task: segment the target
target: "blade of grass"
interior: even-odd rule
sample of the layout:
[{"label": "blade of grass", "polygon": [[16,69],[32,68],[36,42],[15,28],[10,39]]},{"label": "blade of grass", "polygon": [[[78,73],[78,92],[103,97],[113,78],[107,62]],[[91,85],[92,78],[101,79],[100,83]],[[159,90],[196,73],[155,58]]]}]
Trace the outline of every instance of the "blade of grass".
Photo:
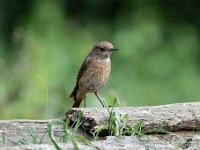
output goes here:
[{"label": "blade of grass", "polygon": [[40,144],[40,143],[35,133],[31,127],[28,127],[27,130],[27,132],[31,135],[32,139],[32,143],[35,144]]},{"label": "blade of grass", "polygon": [[26,139],[22,137],[22,139],[21,137],[18,141],[19,144],[24,145],[28,145],[33,143],[30,142]]},{"label": "blade of grass", "polygon": [[157,135],[159,133],[167,133],[167,130],[166,130],[164,125],[161,125],[159,128],[155,129],[155,135]]},{"label": "blade of grass", "polygon": [[115,97],[113,104],[113,105],[111,109],[111,110],[110,112],[110,108],[106,105],[109,115],[109,123],[108,126],[109,134],[111,137],[113,133],[112,132],[111,125],[112,127],[112,122],[113,118],[112,120],[113,116],[113,110],[117,100]]},{"label": "blade of grass", "polygon": [[74,134],[70,135],[70,138],[72,143],[74,147],[74,150],[79,150],[77,143],[74,137]]},{"label": "blade of grass", "polygon": [[137,122],[136,123],[133,129],[134,134],[139,136],[139,137],[144,135],[141,130],[142,125],[144,121],[145,120],[140,120]]},{"label": "blade of grass", "polygon": [[5,129],[3,129],[2,134],[2,144],[5,145],[6,141],[6,136]]},{"label": "blade of grass", "polygon": [[96,130],[93,132],[89,132],[94,136],[92,137],[96,140],[98,140],[99,133],[105,129],[105,126],[102,126],[100,127]]},{"label": "blade of grass", "polygon": [[48,102],[49,104],[48,99],[48,88],[45,82],[44,81],[39,75],[35,74],[35,78],[36,76],[42,83],[46,90],[46,104],[45,108],[46,106],[45,111],[45,119],[48,119]]},{"label": "blade of grass", "polygon": [[87,145],[89,145],[93,147],[98,150],[100,150],[100,148],[93,144],[93,143],[82,136],[77,136],[78,140],[83,143]]},{"label": "blade of grass", "polygon": [[67,115],[66,120],[63,124],[64,128],[63,127],[64,132],[63,137],[63,142],[66,142],[67,141],[68,133],[68,126],[70,122],[70,117],[68,116]]},{"label": "blade of grass", "polygon": [[48,134],[51,140],[51,141],[55,147],[56,149],[57,150],[62,150],[56,141],[55,137],[52,130],[52,125],[50,122],[47,126],[47,128]]},{"label": "blade of grass", "polygon": [[81,126],[82,122],[83,114],[83,112],[80,112],[78,117],[74,123],[75,123],[75,125],[73,129],[73,133],[75,134],[80,126]]},{"label": "blade of grass", "polygon": [[39,141],[39,144],[42,144],[43,143],[43,139],[45,136],[47,132],[47,130],[46,130],[43,135]]}]

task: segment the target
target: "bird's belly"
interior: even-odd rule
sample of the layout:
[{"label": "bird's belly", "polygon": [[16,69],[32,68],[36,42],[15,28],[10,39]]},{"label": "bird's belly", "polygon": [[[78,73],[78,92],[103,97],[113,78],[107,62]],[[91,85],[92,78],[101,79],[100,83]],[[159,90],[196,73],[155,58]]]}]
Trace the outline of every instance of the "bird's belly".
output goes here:
[{"label": "bird's belly", "polygon": [[79,84],[82,89],[83,90],[88,93],[91,92],[96,92],[100,90],[105,84],[108,80],[110,73],[111,69],[111,65],[110,61],[106,63],[99,63],[93,62],[91,66],[87,68],[87,70],[82,77],[79,83]]}]

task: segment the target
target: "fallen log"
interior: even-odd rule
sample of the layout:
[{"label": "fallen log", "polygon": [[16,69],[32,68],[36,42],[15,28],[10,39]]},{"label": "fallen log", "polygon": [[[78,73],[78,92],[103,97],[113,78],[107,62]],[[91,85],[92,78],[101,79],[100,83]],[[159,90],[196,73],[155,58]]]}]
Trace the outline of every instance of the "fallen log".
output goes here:
[{"label": "fallen log", "polygon": [[[138,121],[143,120],[142,128],[146,135],[140,137],[136,135],[126,136],[108,136],[108,134],[96,140],[89,134],[103,126],[108,128],[110,114],[106,108],[72,108],[67,112],[67,116],[70,116],[72,124],[79,117],[80,111],[82,114],[82,123],[81,125],[84,130],[80,129],[76,132],[76,136],[82,135],[87,140],[91,142],[90,145],[80,141],[75,141],[78,145],[79,149],[112,149],[133,149],[137,150],[144,149],[169,149],[167,150],[184,149],[191,150],[196,149],[200,149],[200,103],[182,103],[178,104],[174,104],[157,106],[133,107],[122,107],[114,108],[113,112],[123,115],[128,115],[128,125],[134,126]],[[0,149],[9,149],[13,150],[24,149],[55,149],[55,148],[47,132],[48,125],[54,120],[0,120]],[[54,124],[52,127],[52,132],[59,147],[63,149],[73,149],[74,147],[73,143],[69,139],[66,143],[61,141],[64,131],[63,125],[59,124]],[[73,130],[72,126],[68,126],[68,130]],[[161,128],[165,130],[156,130]],[[37,141],[41,140],[41,142]]]},{"label": "fallen log", "polygon": [[[143,124],[142,127],[146,132],[147,133],[154,133],[157,129],[162,128],[168,131],[172,132],[182,130],[200,130],[200,103],[196,102],[197,103],[181,103],[165,105],[154,106],[136,107],[118,107],[113,109],[114,112],[124,115],[127,114],[129,117],[129,124],[134,126],[137,121],[142,120],[143,120]],[[82,127],[85,129],[91,130],[92,131],[97,129],[102,126],[108,127],[109,121],[109,115],[110,115],[107,109],[105,108],[71,108],[66,114],[71,116],[71,121],[75,121],[81,112],[83,113],[83,120]]]}]

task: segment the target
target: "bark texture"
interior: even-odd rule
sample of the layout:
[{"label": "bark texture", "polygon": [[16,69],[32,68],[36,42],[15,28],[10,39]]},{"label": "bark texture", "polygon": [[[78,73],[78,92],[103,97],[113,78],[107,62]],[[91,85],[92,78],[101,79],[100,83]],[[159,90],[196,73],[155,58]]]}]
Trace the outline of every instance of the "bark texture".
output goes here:
[{"label": "bark texture", "polygon": [[[142,127],[147,134],[141,137],[133,136],[123,136],[119,137],[113,136],[107,136],[105,131],[105,135],[98,140],[94,140],[89,133],[103,126],[108,127],[109,114],[106,108],[71,108],[66,114],[71,117],[72,124],[78,117],[80,112],[83,113],[83,121],[81,125],[83,129],[79,129],[77,134],[83,136],[91,142],[91,144],[87,145],[82,142],[77,142],[79,149],[96,149],[98,148],[107,150],[112,149],[122,149],[126,150],[128,149],[143,150],[165,149],[169,150],[182,149],[192,150],[196,149],[200,149],[200,103],[182,103],[180,104],[174,104],[157,106],[141,107],[124,107],[114,108],[113,112],[124,115],[128,113],[129,119],[128,123],[133,126],[134,126],[137,121],[144,120]],[[53,120],[0,120],[0,149],[22,150],[25,149],[55,149],[55,148],[46,132],[48,124]],[[74,149],[74,146],[71,141],[63,143],[60,140],[64,132],[62,125],[58,124],[53,126],[53,133],[57,142],[62,149]],[[165,133],[160,134],[159,132],[161,128],[165,130]],[[41,144],[34,143],[34,141],[41,141]],[[68,130],[73,130],[70,126]]]}]

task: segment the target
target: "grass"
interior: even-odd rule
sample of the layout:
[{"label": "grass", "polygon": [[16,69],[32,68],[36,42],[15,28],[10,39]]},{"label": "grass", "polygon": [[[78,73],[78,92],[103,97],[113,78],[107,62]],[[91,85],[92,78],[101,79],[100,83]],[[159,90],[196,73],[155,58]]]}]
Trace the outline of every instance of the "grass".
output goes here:
[{"label": "grass", "polygon": [[[6,138],[6,134],[3,129],[2,136],[2,145],[5,145],[6,143],[6,139],[16,145],[21,145],[38,144],[42,144],[45,136],[48,132],[48,137],[49,137],[56,150],[62,150],[61,145],[60,147],[59,143],[66,143],[70,141],[73,144],[74,150],[79,150],[78,142],[81,143],[88,145],[89,145],[95,149],[99,150],[101,150],[90,141],[86,139],[86,138],[79,134],[77,134],[78,128],[81,126],[82,122],[83,113],[79,113],[79,115],[76,120],[72,125],[72,128],[69,129],[70,119],[69,115],[66,119],[66,121],[63,121],[59,119],[55,119],[48,123],[47,128],[47,129],[44,133],[41,138],[39,138],[33,128],[28,127],[27,130],[28,135],[23,137],[18,137]],[[57,141],[57,139],[54,134],[53,127],[55,125],[61,125],[63,128],[63,133],[60,137],[60,141]],[[32,138],[31,139],[27,138],[28,136]]]},{"label": "grass", "polygon": [[5,129],[3,129],[1,135],[2,133],[2,145],[5,145],[6,143],[6,136]]},{"label": "grass", "polygon": [[47,131],[52,143],[57,150],[61,150],[62,148],[60,147],[58,142],[57,142],[55,137],[53,133],[53,129],[52,126],[56,124],[62,125],[64,131],[62,136],[62,140],[59,141],[65,143],[69,141],[71,141],[74,147],[74,150],[79,150],[79,148],[77,142],[84,143],[84,144],[92,146],[94,148],[99,150],[99,148],[93,144],[88,140],[86,138],[79,134],[77,135],[78,128],[81,126],[82,122],[83,113],[81,112],[80,111],[79,115],[75,121],[72,125],[71,128],[72,126],[71,130],[69,129],[68,128],[70,122],[70,118],[68,115],[65,122],[61,120],[57,119],[58,120],[54,120],[48,124],[48,126]]},{"label": "grass", "polygon": [[31,140],[24,137],[10,137],[12,138],[6,137],[6,134],[4,130],[3,129],[2,136],[2,145],[6,145],[6,141],[9,141],[16,144],[17,145],[21,145],[36,144],[41,144],[43,143],[43,139],[46,134],[46,131],[40,139],[33,130],[33,128],[28,127],[27,130],[28,136],[32,137],[31,138]]},{"label": "grass", "polygon": [[39,75],[35,74],[35,77],[39,79],[42,83],[42,84],[45,88],[46,92],[46,99],[45,112],[45,119],[48,119],[48,102],[49,104],[48,97],[48,87],[44,81]]},{"label": "grass", "polygon": [[28,129],[27,130],[32,139],[32,143],[35,144],[42,144],[43,139],[46,134],[46,131],[40,139],[39,139],[33,130],[33,128],[28,127]]},{"label": "grass", "polygon": [[100,127],[96,130],[94,132],[90,132],[92,135],[94,139],[94,140],[98,140],[99,138],[99,134],[106,129],[105,126],[102,126]]},{"label": "grass", "polygon": [[[134,126],[131,126],[129,123],[130,118],[129,118],[128,114],[121,114],[113,110],[116,105],[119,105],[119,101],[116,97],[113,102],[113,104],[110,108],[103,100],[105,106],[107,110],[109,115],[108,128],[108,135],[111,136],[116,136],[131,135],[135,135],[140,137],[144,135],[141,126],[142,128],[143,120],[138,120],[140,121],[136,122]],[[93,137],[96,139],[98,139],[98,136],[102,130],[106,129],[104,128],[106,127],[102,126],[94,132]]]},{"label": "grass", "polygon": [[55,137],[53,133],[52,127],[52,123],[48,124],[48,129],[47,127],[48,134],[50,138],[51,141],[57,150],[62,150],[56,141]]},{"label": "grass", "polygon": [[[52,126],[55,124],[59,124],[63,125],[64,132],[62,136],[62,140],[59,141],[62,142],[67,142],[68,138],[68,136],[73,145],[75,150],[77,150],[79,149],[77,144],[77,140],[78,141],[82,142],[88,145],[90,145],[97,149],[99,149],[99,148],[92,144],[92,143],[82,136],[76,136],[76,133],[79,127],[81,126],[82,122],[83,113],[79,113],[79,115],[77,119],[73,124],[72,126],[73,130],[72,133],[69,129],[68,131],[68,126],[70,122],[70,117],[66,117],[66,122],[64,122],[60,120],[57,119],[52,121],[52,122],[47,125],[47,131],[51,141],[57,150],[61,150],[61,149],[53,133]],[[48,119],[48,102],[49,104],[48,97],[48,88],[46,84],[42,78],[38,75],[36,74],[35,76],[41,81],[46,90],[46,99],[45,114],[45,118]],[[38,143],[39,144],[42,140],[39,142],[34,133],[30,128],[28,131],[32,138],[34,144]],[[21,138],[20,143],[27,144],[26,140]],[[44,135],[42,138],[43,139]]]},{"label": "grass", "polygon": [[155,134],[157,135],[159,133],[171,133],[169,132],[168,132],[165,126],[166,125],[162,125],[158,128],[154,129]]},{"label": "grass", "polygon": [[43,135],[41,138],[38,137],[33,129],[34,128],[28,127],[27,130],[29,136],[30,134],[31,140],[31,141],[23,137],[21,137],[18,141],[18,142],[20,145],[35,144],[42,144],[43,142],[43,138],[45,137],[46,133],[45,131]]}]

